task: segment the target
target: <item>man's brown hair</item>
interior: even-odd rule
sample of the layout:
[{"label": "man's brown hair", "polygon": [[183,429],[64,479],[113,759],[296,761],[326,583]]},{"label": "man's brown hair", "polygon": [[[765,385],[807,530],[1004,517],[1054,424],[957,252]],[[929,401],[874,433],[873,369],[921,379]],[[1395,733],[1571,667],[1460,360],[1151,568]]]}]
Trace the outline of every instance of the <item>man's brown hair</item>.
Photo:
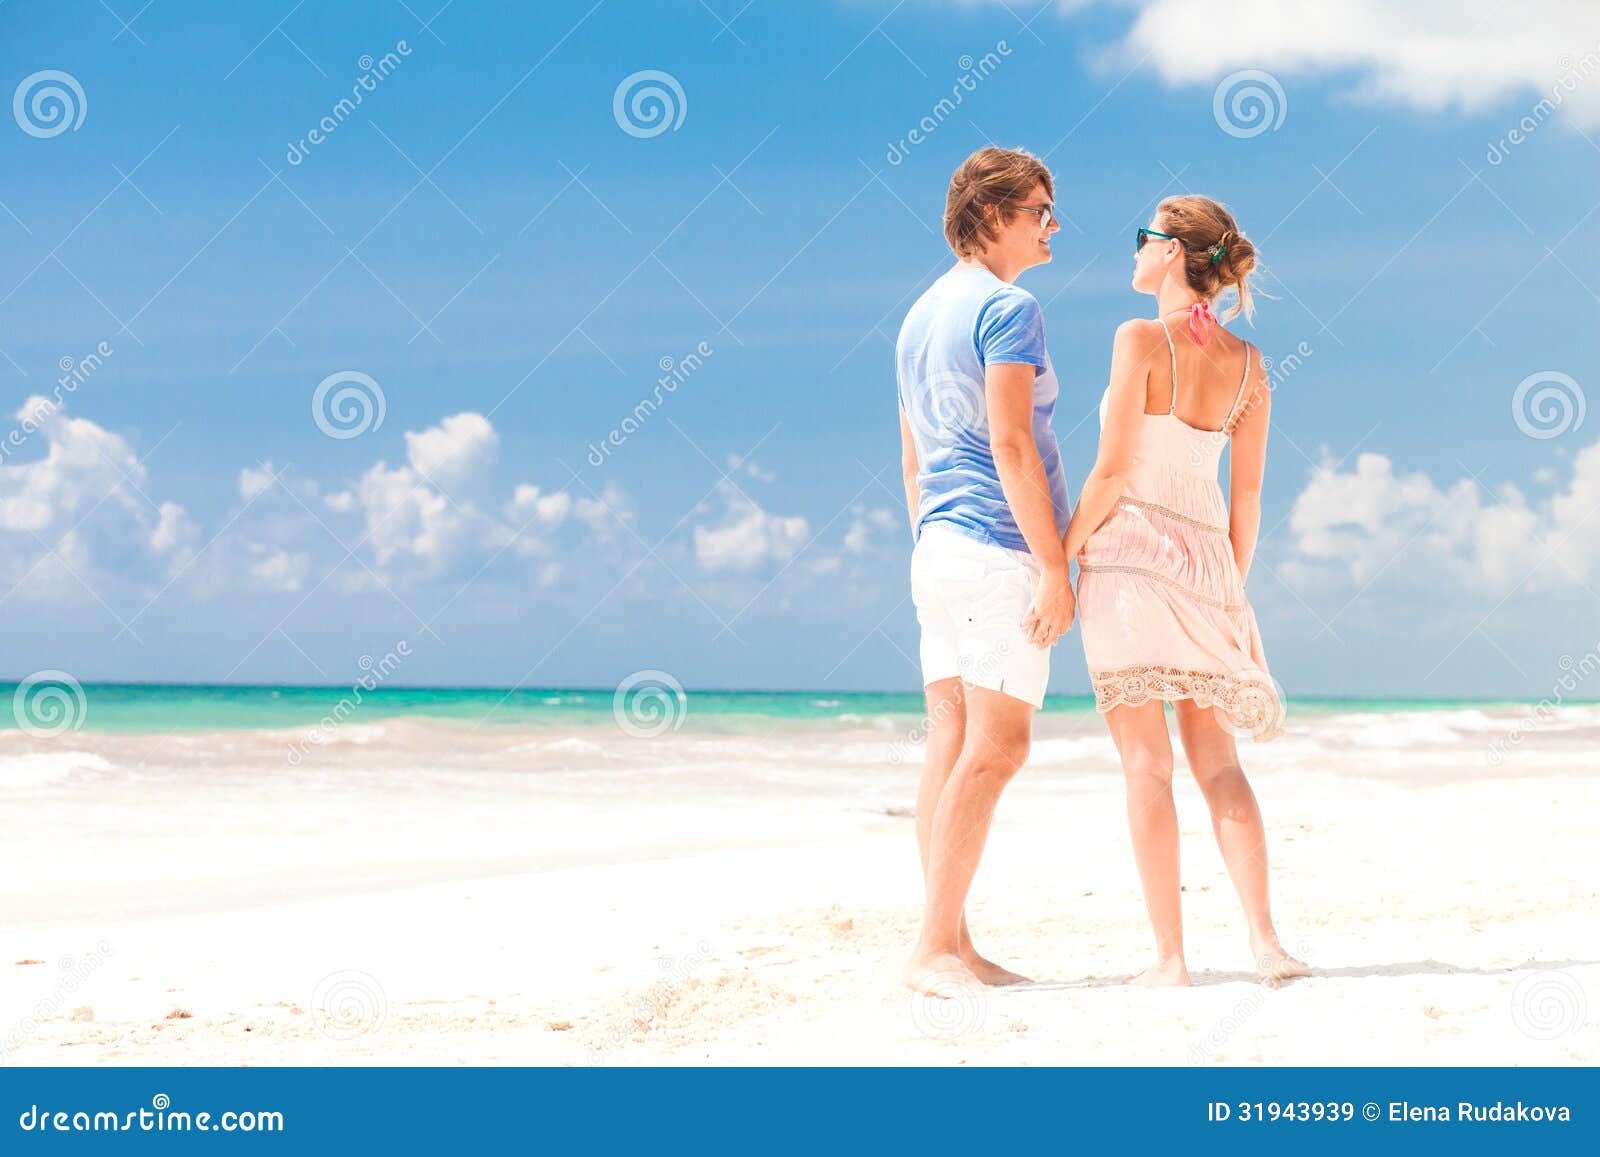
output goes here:
[{"label": "man's brown hair", "polygon": [[1054,199],[1053,182],[1049,171],[1041,161],[1025,151],[990,146],[974,152],[957,168],[950,181],[944,218],[944,232],[950,246],[959,257],[968,257],[980,252],[997,238],[996,222],[1009,223],[1015,216],[1014,205],[1028,198],[1037,186],[1042,185],[1047,198]]}]

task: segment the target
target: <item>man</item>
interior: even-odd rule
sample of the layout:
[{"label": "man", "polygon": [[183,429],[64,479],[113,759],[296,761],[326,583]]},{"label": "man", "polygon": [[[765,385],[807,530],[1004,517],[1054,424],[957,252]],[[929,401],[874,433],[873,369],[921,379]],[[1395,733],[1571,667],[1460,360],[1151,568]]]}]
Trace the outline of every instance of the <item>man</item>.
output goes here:
[{"label": "man", "polygon": [[897,348],[903,470],[913,534],[912,589],[922,633],[921,658],[930,726],[916,816],[927,891],[922,931],[903,978],[915,990],[935,995],[959,983],[1010,984],[1026,979],[980,956],[967,933],[964,906],[999,796],[1028,754],[1033,713],[1042,703],[1049,672],[1049,649],[1072,624],[1074,602],[1062,538],[1070,513],[1058,447],[1050,424],[1058,389],[1045,346],[1042,313],[1034,297],[1012,283],[1025,269],[1050,261],[1050,237],[1058,231],[1050,172],[1028,153],[990,147],[975,152],[956,171],[949,187],[944,226],[958,262],[921,296],[902,325]]}]

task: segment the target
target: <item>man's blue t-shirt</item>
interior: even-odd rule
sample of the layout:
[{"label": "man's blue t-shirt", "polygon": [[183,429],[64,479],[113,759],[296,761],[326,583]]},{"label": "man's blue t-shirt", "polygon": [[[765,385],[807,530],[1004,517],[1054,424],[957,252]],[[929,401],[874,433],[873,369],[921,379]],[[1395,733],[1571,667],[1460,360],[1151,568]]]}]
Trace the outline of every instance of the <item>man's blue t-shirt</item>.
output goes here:
[{"label": "man's blue t-shirt", "polygon": [[1029,549],[1003,493],[990,446],[985,388],[985,366],[1012,363],[1035,366],[1033,431],[1053,502],[1058,535],[1065,532],[1070,512],[1059,450],[1050,422],[1059,389],[1046,349],[1042,312],[1034,296],[980,268],[958,266],[939,278],[912,307],[901,328],[897,345],[897,371],[900,403],[911,427],[918,457],[920,501],[916,533],[928,522],[943,521],[979,540],[1022,551]]}]

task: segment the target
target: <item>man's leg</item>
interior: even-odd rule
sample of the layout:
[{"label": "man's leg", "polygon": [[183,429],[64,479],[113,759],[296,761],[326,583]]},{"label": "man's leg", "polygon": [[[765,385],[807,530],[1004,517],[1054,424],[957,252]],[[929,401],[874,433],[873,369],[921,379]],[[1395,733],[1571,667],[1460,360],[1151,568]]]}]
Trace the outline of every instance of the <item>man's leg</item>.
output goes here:
[{"label": "man's leg", "polygon": [[[964,688],[959,677],[930,682],[925,689],[927,722],[925,766],[916,805],[916,828],[925,881],[928,872],[931,831],[939,800],[961,753],[966,731]],[[1004,968],[980,955],[973,946],[964,913],[961,921],[959,954],[970,970],[985,984],[1002,985],[1026,982],[1027,978]]]},{"label": "man's leg", "polygon": [[965,703],[965,732],[960,754],[932,814],[927,837],[926,901],[921,936],[903,975],[906,983],[917,991],[934,992],[939,980],[953,973],[978,979],[961,954],[963,909],[1001,792],[1027,758],[1034,706],[1001,692],[971,686],[963,688]]}]

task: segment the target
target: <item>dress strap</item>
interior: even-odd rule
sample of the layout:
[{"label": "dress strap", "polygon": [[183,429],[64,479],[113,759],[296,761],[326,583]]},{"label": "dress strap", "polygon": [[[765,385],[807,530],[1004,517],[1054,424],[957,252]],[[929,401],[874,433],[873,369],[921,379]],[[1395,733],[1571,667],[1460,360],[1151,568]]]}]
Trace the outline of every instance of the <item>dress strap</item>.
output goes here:
[{"label": "dress strap", "polygon": [[1175,348],[1170,330],[1164,317],[1159,321],[1167,342],[1171,359],[1171,403],[1169,407],[1169,415],[1175,415],[1178,379],[1177,364]]},{"label": "dress strap", "polygon": [[1234,425],[1235,414],[1244,396],[1250,377],[1252,344],[1245,341],[1245,363],[1243,376],[1235,399],[1222,429],[1231,436]]}]

